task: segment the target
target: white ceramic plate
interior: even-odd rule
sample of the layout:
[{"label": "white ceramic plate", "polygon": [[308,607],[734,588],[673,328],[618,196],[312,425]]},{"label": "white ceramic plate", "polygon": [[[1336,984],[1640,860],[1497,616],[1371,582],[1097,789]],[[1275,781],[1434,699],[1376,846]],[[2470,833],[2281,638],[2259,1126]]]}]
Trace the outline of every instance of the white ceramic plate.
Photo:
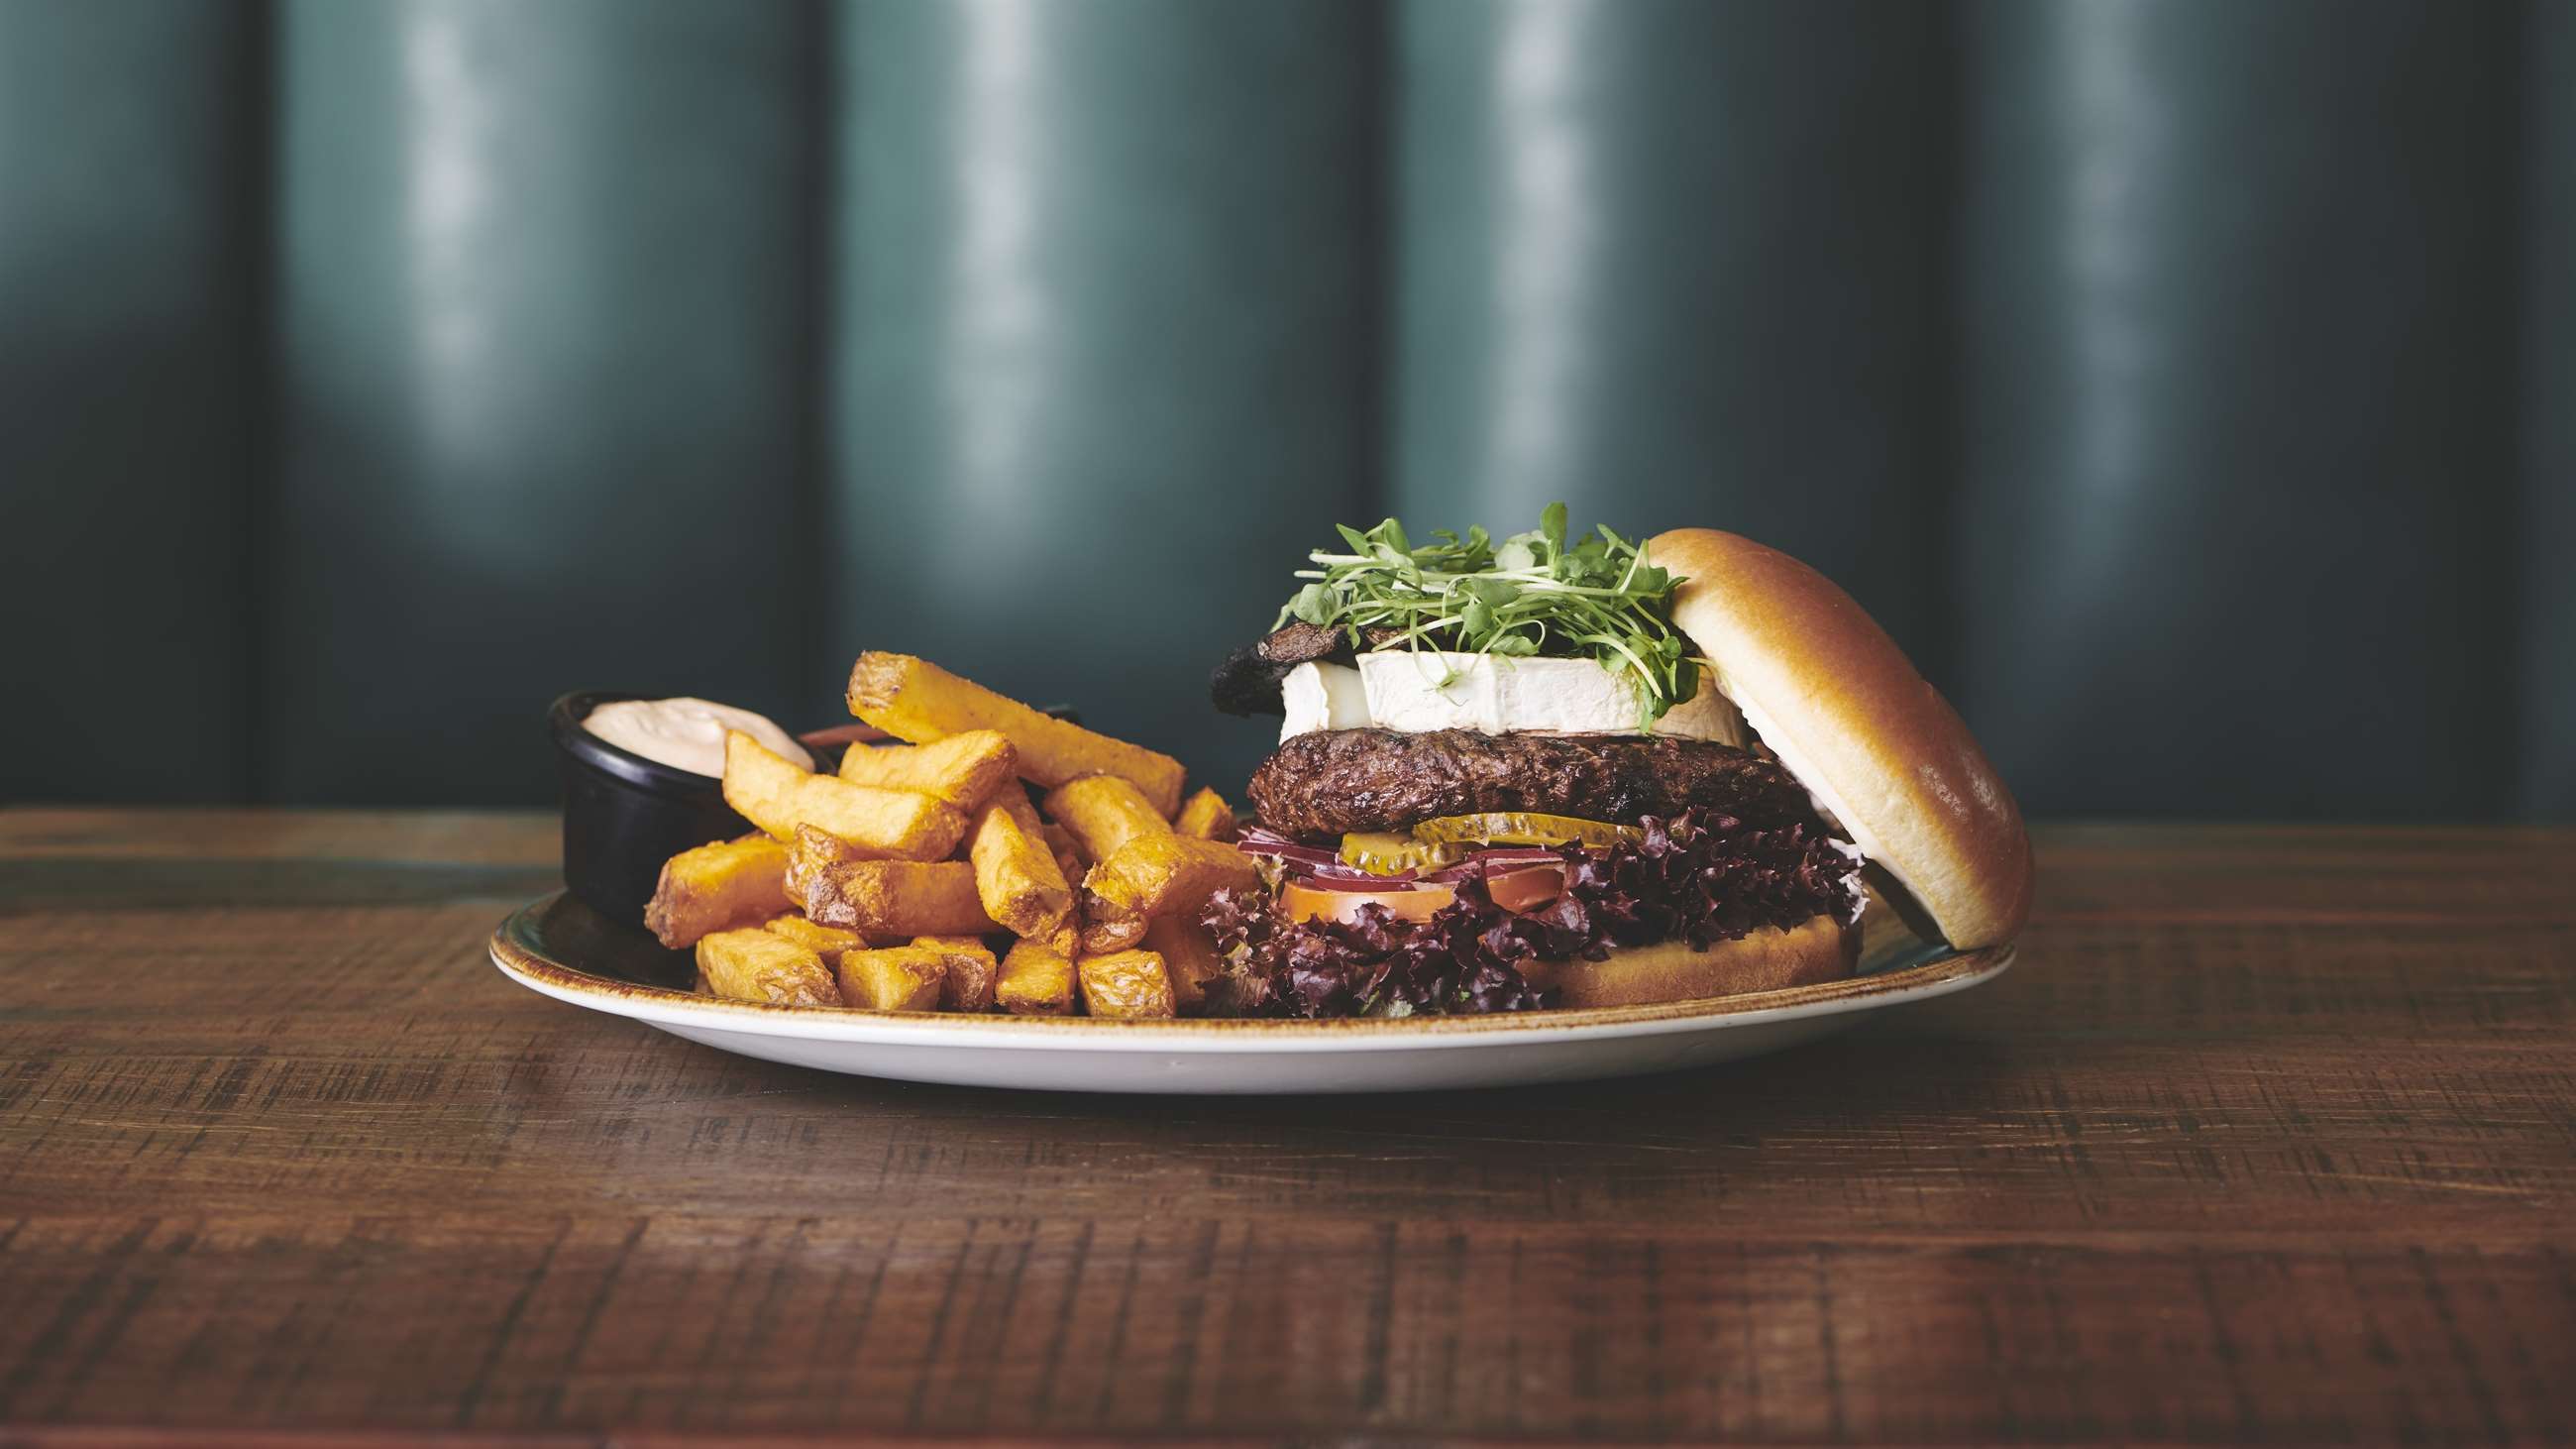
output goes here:
[{"label": "white ceramic plate", "polygon": [[1881,905],[1865,916],[1861,974],[1845,981],[1691,1002],[1403,1020],[1189,1020],[1156,1022],[888,1013],[733,1002],[697,994],[690,953],[664,950],[639,931],[614,925],[566,893],[523,907],[494,931],[490,955],[503,972],[537,992],[580,1006],[637,1020],[687,1039],[751,1057],[859,1075],[959,1085],[1096,1092],[1285,1094],[1407,1091],[1573,1081],[1699,1067],[1797,1046],[1857,1022],[1864,1014],[1961,991],[2003,973],[2013,959],[2010,945],[1967,954],[1924,944]]}]

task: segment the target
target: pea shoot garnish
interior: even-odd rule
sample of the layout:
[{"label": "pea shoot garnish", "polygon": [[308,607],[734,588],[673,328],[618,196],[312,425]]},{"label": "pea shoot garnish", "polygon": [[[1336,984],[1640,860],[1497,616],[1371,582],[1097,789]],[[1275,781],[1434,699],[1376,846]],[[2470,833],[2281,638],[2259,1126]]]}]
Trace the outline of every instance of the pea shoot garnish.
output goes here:
[{"label": "pea shoot garnish", "polygon": [[1432,542],[1416,548],[1393,517],[1366,531],[1338,526],[1349,552],[1315,551],[1308,556],[1319,567],[1294,574],[1306,582],[1282,609],[1273,629],[1294,621],[1346,631],[1354,648],[1394,648],[1509,657],[1588,657],[1631,681],[1639,693],[1642,729],[1696,694],[1700,662],[1670,620],[1670,597],[1682,580],[1651,564],[1643,546],[1604,527],[1569,544],[1564,504],[1549,504],[1538,529],[1510,536],[1496,547],[1483,527],[1435,531]]}]

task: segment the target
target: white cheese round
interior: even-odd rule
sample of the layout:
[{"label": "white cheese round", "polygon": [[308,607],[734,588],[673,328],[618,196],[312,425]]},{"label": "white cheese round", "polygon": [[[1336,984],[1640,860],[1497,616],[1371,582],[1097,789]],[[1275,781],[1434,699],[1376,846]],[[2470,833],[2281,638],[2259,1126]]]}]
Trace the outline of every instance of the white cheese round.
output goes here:
[{"label": "white cheese round", "polygon": [[[1408,732],[1465,729],[1487,733],[1639,734],[1639,698],[1631,682],[1589,659],[1534,659],[1391,650],[1358,655],[1357,666],[1301,664],[1283,679],[1283,740],[1318,730],[1376,727]],[[1732,704],[1705,679],[1694,697],[1657,720],[1652,732],[1742,745],[1742,722]]]},{"label": "white cheese round", "polygon": [[1281,683],[1285,718],[1281,739],[1316,731],[1364,728],[1371,724],[1360,673],[1344,665],[1307,663],[1294,667]]}]

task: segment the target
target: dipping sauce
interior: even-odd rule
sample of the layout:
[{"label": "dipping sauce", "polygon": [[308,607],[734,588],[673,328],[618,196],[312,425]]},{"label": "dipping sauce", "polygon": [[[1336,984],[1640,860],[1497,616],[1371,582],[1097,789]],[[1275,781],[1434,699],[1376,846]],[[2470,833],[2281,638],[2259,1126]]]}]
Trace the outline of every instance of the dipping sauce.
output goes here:
[{"label": "dipping sauce", "polygon": [[739,729],[773,751],[808,770],[814,768],[810,752],[768,718],[749,711],[696,698],[615,701],[595,707],[581,722],[584,730],[617,747],[683,771],[718,779],[723,775],[726,731]]}]

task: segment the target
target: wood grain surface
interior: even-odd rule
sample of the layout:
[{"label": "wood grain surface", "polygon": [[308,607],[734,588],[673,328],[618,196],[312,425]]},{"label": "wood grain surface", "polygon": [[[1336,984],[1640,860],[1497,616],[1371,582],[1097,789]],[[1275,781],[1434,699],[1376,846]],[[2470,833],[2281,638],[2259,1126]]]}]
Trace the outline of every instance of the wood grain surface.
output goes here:
[{"label": "wood grain surface", "polygon": [[537,816],[48,812],[0,811],[0,1418],[30,1442],[82,1425],[175,1441],[302,1429],[374,1443],[461,1429],[582,1442],[825,1430],[1132,1439],[1721,1437],[1746,1440],[2553,1441],[2576,1436],[2576,834],[2532,830],[2087,827],[2043,831],[2040,910],[2007,977],[1789,1055],[1686,1075],[1545,1089],[1366,1099],[1100,1099],[877,1083],[739,1059],[516,989],[481,954],[496,918],[554,884],[554,822]]}]

